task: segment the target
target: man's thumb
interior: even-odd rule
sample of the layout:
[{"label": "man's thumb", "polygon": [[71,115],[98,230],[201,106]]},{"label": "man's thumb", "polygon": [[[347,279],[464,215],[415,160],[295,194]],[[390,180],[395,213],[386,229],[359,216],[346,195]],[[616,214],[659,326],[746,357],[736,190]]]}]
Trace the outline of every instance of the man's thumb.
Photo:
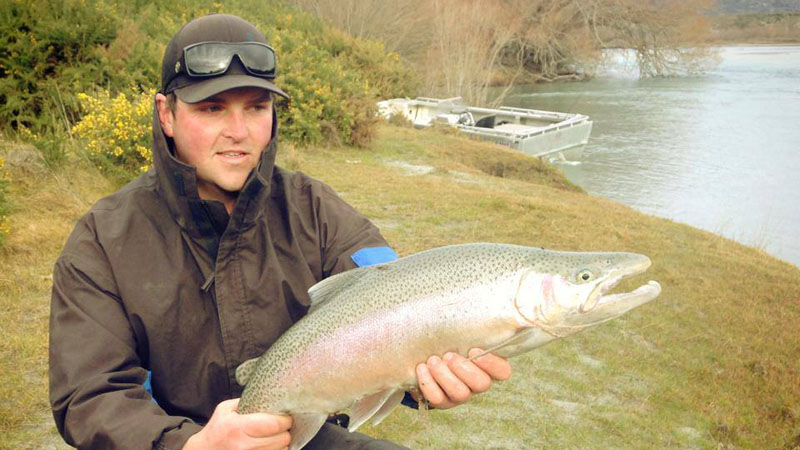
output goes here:
[{"label": "man's thumb", "polygon": [[240,398],[234,398],[236,399],[231,399],[223,401],[219,403],[216,409],[220,412],[227,412],[236,411],[239,403]]}]

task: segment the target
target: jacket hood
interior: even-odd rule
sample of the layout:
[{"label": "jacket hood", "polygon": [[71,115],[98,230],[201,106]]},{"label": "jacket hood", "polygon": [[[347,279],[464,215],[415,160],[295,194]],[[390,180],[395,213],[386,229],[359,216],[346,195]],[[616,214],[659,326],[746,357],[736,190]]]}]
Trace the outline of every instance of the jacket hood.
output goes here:
[{"label": "jacket hood", "polygon": [[[175,156],[174,141],[163,133],[154,99],[153,124],[153,165],[156,173],[158,189],[165,200],[174,219],[192,238],[200,240],[212,240],[216,246],[217,237],[206,211],[205,203],[214,201],[201,199],[198,194],[196,169],[178,160]],[[244,227],[255,222],[259,215],[263,214],[263,208],[255,207],[268,197],[270,192],[270,182],[273,173],[278,144],[277,114],[273,103],[272,139],[262,153],[258,165],[248,176],[236,201],[229,226]]]}]

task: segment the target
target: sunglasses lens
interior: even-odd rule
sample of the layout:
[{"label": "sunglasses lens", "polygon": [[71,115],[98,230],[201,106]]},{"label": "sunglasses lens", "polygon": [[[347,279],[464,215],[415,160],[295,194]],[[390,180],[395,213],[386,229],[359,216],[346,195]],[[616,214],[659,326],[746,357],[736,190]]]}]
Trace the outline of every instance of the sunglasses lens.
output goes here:
[{"label": "sunglasses lens", "polygon": [[269,47],[258,45],[243,45],[236,51],[246,68],[252,72],[266,75],[274,73],[275,67],[275,56],[273,51]]},{"label": "sunglasses lens", "polygon": [[275,58],[274,51],[268,46],[258,43],[216,43],[208,42],[193,45],[184,49],[184,56],[188,75],[194,76],[210,76],[224,73],[228,68],[234,55],[238,56],[248,72],[258,75],[267,76],[274,75],[275,67]]},{"label": "sunglasses lens", "polygon": [[185,49],[185,60],[189,74],[194,76],[211,75],[223,73],[228,67],[233,55],[228,49],[222,46],[206,44],[207,45],[198,45]]}]

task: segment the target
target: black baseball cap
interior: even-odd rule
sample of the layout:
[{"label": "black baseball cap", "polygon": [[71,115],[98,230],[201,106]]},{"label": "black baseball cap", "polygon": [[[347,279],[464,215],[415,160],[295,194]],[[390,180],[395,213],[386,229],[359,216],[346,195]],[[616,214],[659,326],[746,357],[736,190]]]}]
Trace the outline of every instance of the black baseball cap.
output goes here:
[{"label": "black baseball cap", "polygon": [[178,98],[187,103],[195,103],[227,90],[240,87],[253,87],[262,88],[288,99],[288,95],[274,84],[274,71],[269,75],[258,75],[246,70],[240,57],[233,57],[226,71],[218,75],[198,77],[190,75],[183,60],[184,48],[201,43],[233,43],[254,42],[267,45],[266,37],[250,23],[234,15],[222,14],[210,14],[190,21],[175,34],[166,47],[162,63],[162,82],[161,93],[166,94],[174,92]]}]

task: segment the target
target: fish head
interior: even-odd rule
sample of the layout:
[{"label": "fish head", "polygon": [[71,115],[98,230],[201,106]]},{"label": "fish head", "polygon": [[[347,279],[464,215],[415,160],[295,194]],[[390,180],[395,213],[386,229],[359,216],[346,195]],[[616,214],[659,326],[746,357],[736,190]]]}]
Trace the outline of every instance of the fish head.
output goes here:
[{"label": "fish head", "polygon": [[597,253],[549,252],[538,259],[532,259],[525,269],[515,301],[518,311],[529,323],[542,328],[556,330],[565,335],[614,318],[657,297],[661,289],[657,282],[652,281],[628,293],[609,293],[622,280],[645,272],[652,263],[647,256],[634,253]]}]

